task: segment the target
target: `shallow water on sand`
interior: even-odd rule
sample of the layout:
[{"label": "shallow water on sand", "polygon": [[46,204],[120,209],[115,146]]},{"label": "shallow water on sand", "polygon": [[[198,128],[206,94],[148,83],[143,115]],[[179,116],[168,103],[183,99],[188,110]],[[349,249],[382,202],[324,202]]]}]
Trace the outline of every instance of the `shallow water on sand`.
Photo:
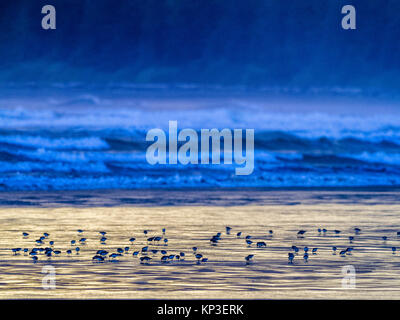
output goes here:
[{"label": "shallow water on sand", "polygon": [[[259,298],[263,299],[286,298],[400,298],[400,253],[392,254],[391,247],[396,246],[400,252],[400,240],[395,233],[400,230],[398,215],[400,205],[329,204],[301,205],[278,205],[223,207],[200,206],[192,207],[106,207],[84,208],[69,207],[57,208],[0,208],[0,298],[80,298],[84,299],[101,298]],[[151,236],[162,235],[162,228],[166,228],[167,244],[149,245],[149,249],[167,250],[168,254],[186,252],[185,260],[161,263],[161,253],[147,255],[152,258],[148,265],[140,264],[140,259],[131,253],[147,245],[146,239]],[[61,256],[48,258],[41,254],[37,263],[33,263],[31,257],[22,253],[14,256],[10,248],[20,248],[48,247],[48,240],[55,240],[54,248],[62,251]],[[112,252],[129,245],[129,253],[124,255],[116,262],[93,263],[92,258],[99,248]],[[346,265],[353,265],[356,270],[356,289],[342,289],[342,267]],[[47,265],[54,266],[56,271],[56,289],[42,289],[42,268]],[[68,257],[65,250],[75,248],[69,243],[73,239],[78,240],[82,237],[87,238],[86,245],[78,245],[82,250]],[[292,245],[300,247],[300,254],[295,257],[293,265],[288,264],[288,254]],[[198,265],[192,251],[193,246],[210,261]],[[308,263],[303,260],[303,247],[318,248],[317,255],[310,253]],[[222,232],[221,239],[217,246],[211,246],[209,239],[218,232]],[[50,234],[44,245],[36,245],[35,240],[45,232]],[[338,252],[350,246],[354,248],[352,254],[341,257]],[[100,244],[100,231],[107,231],[107,244]],[[247,266],[243,257],[254,253],[253,263]],[[250,234],[254,243],[249,248],[243,238]],[[267,242],[267,248],[255,248],[256,241]],[[304,238],[298,238],[296,232],[301,229],[307,230]],[[354,226],[363,229],[358,236],[353,233]],[[324,235],[318,233],[317,228],[325,228],[329,231]],[[233,227],[230,234],[226,235],[225,226]],[[349,243],[348,235],[355,236],[353,243]],[[132,246],[128,240],[134,236],[136,240]],[[337,254],[333,255],[332,246],[338,247]],[[22,232],[28,232],[29,236],[23,239]],[[342,231],[338,236],[334,232],[334,228]],[[274,232],[272,237],[267,233],[271,228]],[[243,232],[239,239],[236,235],[239,231]],[[145,229],[149,230],[147,235],[142,234]],[[384,235],[389,238],[385,241],[381,240]],[[85,230],[79,235],[77,229]]]}]

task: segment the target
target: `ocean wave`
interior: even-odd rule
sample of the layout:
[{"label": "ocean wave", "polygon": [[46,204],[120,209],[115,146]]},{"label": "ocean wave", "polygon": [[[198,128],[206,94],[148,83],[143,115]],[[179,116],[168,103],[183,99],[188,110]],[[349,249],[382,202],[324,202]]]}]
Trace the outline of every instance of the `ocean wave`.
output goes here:
[{"label": "ocean wave", "polygon": [[168,121],[174,120],[178,121],[178,129],[189,128],[197,129],[208,128],[232,128],[254,129],[259,132],[284,132],[301,138],[316,139],[323,137],[331,139],[340,139],[351,138],[374,142],[390,141],[400,144],[400,117],[389,115],[350,115],[315,113],[268,113],[263,108],[255,106],[248,106],[248,108],[239,108],[235,103],[230,106],[215,106],[212,111],[192,107],[183,110],[179,109],[157,110],[151,108],[147,112],[145,101],[142,108],[99,108],[85,109],[65,108],[61,110],[33,110],[24,108],[0,109],[0,127],[8,130],[16,128],[31,129],[62,129],[99,130],[125,130],[129,132],[158,128],[168,131]]},{"label": "ocean wave", "polygon": [[38,136],[16,136],[0,135],[0,143],[4,143],[17,145],[36,148],[52,149],[71,150],[98,150],[110,148],[105,141],[98,137],[67,138],[54,138]]},{"label": "ocean wave", "polygon": [[364,152],[360,154],[350,154],[342,155],[345,157],[354,159],[359,160],[370,163],[386,164],[395,165],[399,165],[400,167],[400,153],[393,154],[393,153],[378,152],[374,153]]},{"label": "ocean wave", "polygon": [[[102,108],[109,100],[90,95],[80,95],[49,101],[55,108],[0,108],[0,190],[46,190],[116,188],[257,187],[385,186],[400,185],[400,117],[385,115],[353,115],[313,113],[279,113],[268,112],[256,105],[241,106],[238,101],[233,101],[231,106],[216,106],[211,109],[198,107],[194,101],[188,101],[190,108],[166,109],[147,108],[147,101],[139,102],[141,108],[126,108],[118,105],[114,108]],[[198,129],[227,128],[255,129],[255,155],[254,172],[248,176],[235,176],[236,164],[206,165],[149,165],[146,160],[146,149],[151,143],[145,140],[147,129],[160,128],[168,133],[168,120],[178,120],[178,130],[186,128]],[[89,109],[81,108],[81,104],[87,105]]]}]

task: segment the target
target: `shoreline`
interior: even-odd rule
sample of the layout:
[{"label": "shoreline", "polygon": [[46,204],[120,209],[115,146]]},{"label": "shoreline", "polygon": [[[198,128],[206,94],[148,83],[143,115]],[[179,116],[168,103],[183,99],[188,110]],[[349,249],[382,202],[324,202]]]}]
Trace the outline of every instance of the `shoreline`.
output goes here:
[{"label": "shoreline", "polygon": [[106,190],[102,189],[94,190],[42,191],[0,191],[0,208],[33,207],[49,208],[60,207],[156,207],[219,206],[224,207],[258,205],[285,205],[292,206],[302,204],[327,204],[332,203],[354,205],[400,204],[400,188],[384,187],[365,187],[355,188],[257,188],[237,189],[137,189],[133,190],[117,189]]}]

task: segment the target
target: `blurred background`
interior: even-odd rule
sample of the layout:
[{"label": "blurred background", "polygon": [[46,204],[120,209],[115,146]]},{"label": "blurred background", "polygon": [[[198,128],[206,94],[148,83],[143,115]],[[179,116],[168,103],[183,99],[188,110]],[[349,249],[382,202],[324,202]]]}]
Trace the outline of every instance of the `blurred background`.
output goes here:
[{"label": "blurred background", "polygon": [[[399,93],[400,5],[398,1],[286,0],[145,0],[67,0],[3,0],[0,7],[0,190],[28,190],[174,188],[315,187],[398,186],[400,181],[400,140]],[[145,162],[146,131],[151,128],[167,128],[169,120],[178,120],[178,128],[250,128],[256,130],[255,172],[249,177],[234,176],[234,166],[150,166]],[[357,30],[341,29],[341,8],[348,4],[354,5],[357,13]],[[48,3],[56,7],[56,30],[41,29],[42,7]]]}]

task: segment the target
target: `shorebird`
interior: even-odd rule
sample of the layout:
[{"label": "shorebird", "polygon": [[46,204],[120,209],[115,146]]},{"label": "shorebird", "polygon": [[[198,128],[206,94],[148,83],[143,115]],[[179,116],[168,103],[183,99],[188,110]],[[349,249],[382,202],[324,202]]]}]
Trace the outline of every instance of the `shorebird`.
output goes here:
[{"label": "shorebird", "polygon": [[22,233],[23,237],[27,237],[30,235],[28,234],[30,233],[24,232]]},{"label": "shorebird", "polygon": [[382,238],[384,242],[385,241],[387,240],[387,236],[383,236]]},{"label": "shorebird", "polygon": [[132,243],[137,239],[133,237],[128,240]]},{"label": "shorebird", "polygon": [[392,253],[395,254],[396,248],[397,247],[392,247]]},{"label": "shorebird", "polygon": [[211,244],[213,245],[217,245],[218,243],[219,238],[215,236],[213,236],[210,240]]},{"label": "shorebird", "polygon": [[229,235],[232,228],[228,226],[226,228],[226,234],[228,234]]},{"label": "shorebird", "polygon": [[253,242],[251,240],[247,239],[246,242],[248,245],[248,246],[252,246],[251,245]]},{"label": "shorebird", "polygon": [[312,250],[312,254],[316,254],[318,249],[319,248],[313,248]]},{"label": "shorebird", "polygon": [[75,245],[76,241],[77,240],[71,240],[71,245]]},{"label": "shorebird", "polygon": [[293,253],[289,252],[288,255],[289,264],[292,264],[293,263],[294,255]]},{"label": "shorebird", "polygon": [[242,233],[243,232],[239,232],[235,235],[238,237],[240,237]]},{"label": "shorebird", "polygon": [[105,256],[109,253],[105,250],[98,250],[96,253],[98,255]]},{"label": "shorebird", "polygon": [[21,248],[13,248],[12,251],[14,254],[15,256],[17,253],[17,252],[21,251]]},{"label": "shorebird", "polygon": [[250,264],[252,260],[252,259],[254,256],[255,255],[251,254],[245,257],[246,263],[246,265]]},{"label": "shorebird", "polygon": [[93,257],[92,260],[99,262],[104,262],[104,257],[97,255]]},{"label": "shorebird", "polygon": [[266,243],[264,242],[257,242],[257,247],[259,248],[266,247]]},{"label": "shorebird", "polygon": [[333,254],[336,254],[337,247],[335,246],[333,246],[332,249],[333,250]]},{"label": "shorebird", "polygon": [[198,254],[195,255],[196,259],[200,259],[204,256],[203,255],[198,253]]},{"label": "shorebird", "polygon": [[306,263],[307,261],[308,263],[308,257],[309,257],[307,253],[305,253],[303,257]]},{"label": "shorebird", "polygon": [[354,228],[355,233],[357,234],[362,231],[361,230],[361,229],[356,227],[357,228]]},{"label": "shorebird", "polygon": [[299,237],[303,237],[306,232],[305,230],[301,230],[297,232],[297,236]]},{"label": "shorebird", "polygon": [[334,230],[335,235],[336,234],[340,234],[342,232],[339,230]]},{"label": "shorebird", "polygon": [[117,262],[116,259],[118,257],[122,255],[118,253],[113,253],[109,255],[109,257],[111,260],[112,261]]},{"label": "shorebird", "polygon": [[142,257],[140,257],[140,260],[142,264],[145,263],[143,264],[148,264],[151,259],[150,257],[146,256]]},{"label": "shorebird", "polygon": [[354,239],[354,237],[353,236],[349,236],[349,241],[351,244]]},{"label": "shorebird", "polygon": [[155,236],[153,240],[158,243],[162,238],[163,237],[157,236],[156,237]]}]

